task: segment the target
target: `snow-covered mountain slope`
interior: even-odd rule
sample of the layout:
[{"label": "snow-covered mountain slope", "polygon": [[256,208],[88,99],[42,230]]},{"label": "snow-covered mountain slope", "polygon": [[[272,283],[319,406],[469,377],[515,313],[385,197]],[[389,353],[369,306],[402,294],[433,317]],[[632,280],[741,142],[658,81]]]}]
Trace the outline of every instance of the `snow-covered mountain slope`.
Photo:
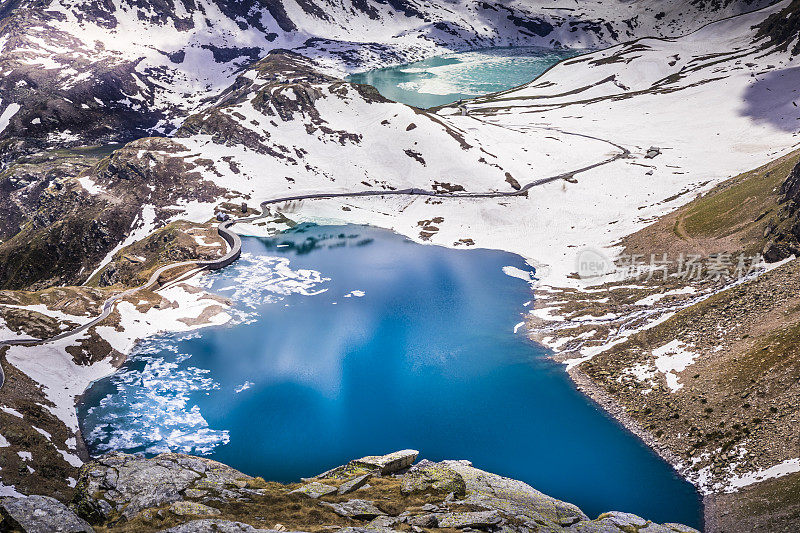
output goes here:
[{"label": "snow-covered mountain slope", "polygon": [[[569,187],[569,195],[539,190],[539,204],[519,225],[519,235],[536,236],[528,256],[548,255],[541,250],[551,244],[561,259],[552,258],[546,262],[574,269],[575,251],[565,245],[607,246],[688,200],[720,180],[764,163],[797,146],[800,112],[796,103],[800,74],[789,52],[764,42],[757,35],[759,24],[786,14],[787,1],[763,11],[717,22],[681,39],[644,39],[564,62],[526,86],[470,104],[471,119],[518,131],[535,130],[537,123],[549,123],[569,131],[578,131],[628,146],[639,159],[651,145],[661,147],[663,154],[652,160],[640,159],[617,162],[585,174],[583,179]],[[559,223],[565,226],[555,240],[544,228]],[[456,123],[465,119],[456,116],[450,119]]]},{"label": "snow-covered mountain slope", "polygon": [[[383,99],[372,87],[352,84],[317,74],[308,59],[283,53],[271,55],[240,76],[233,88],[223,94],[218,104],[189,118],[173,139],[184,145],[195,158],[208,160],[206,178],[257,200],[317,191],[387,190],[420,186],[428,190],[513,191],[514,174],[527,175],[534,167],[540,172],[555,172],[558,166],[555,156],[566,142],[556,131],[542,139],[538,152],[522,158],[524,139],[516,139],[504,131],[476,133],[468,128],[454,127],[435,115]],[[608,145],[595,141],[573,159],[575,164],[588,164],[608,150]],[[509,145],[520,144],[512,149],[515,157],[508,157],[508,150],[493,153],[482,148],[490,139]]]},{"label": "snow-covered mountain slope", "polygon": [[[209,54],[202,70],[189,70],[169,89],[155,89],[154,75],[172,75],[169,69],[142,70],[147,61],[167,61],[179,49],[148,48],[153,55],[141,59],[134,70],[125,70],[127,54],[147,48],[120,25],[139,25],[139,11],[114,4],[116,16],[94,14],[85,43],[98,36],[111,43],[116,30],[131,50],[83,51],[79,63],[91,71],[92,60],[119,67],[103,90],[119,85],[126,101],[117,108],[96,97],[91,76],[82,87],[53,90],[75,91],[53,104],[53,120],[65,120],[73,108],[77,120],[85,120],[83,132],[99,131],[114,119],[122,124],[130,107],[139,105],[149,119],[179,114],[163,106],[199,110],[184,120],[164,151],[164,142],[144,140],[115,155],[115,167],[92,170],[89,180],[102,190],[121,187],[121,197],[128,174],[146,180],[153,174],[153,161],[167,169],[192,169],[192,182],[203,178],[232,197],[252,201],[305,192],[375,190],[410,187],[443,190],[512,191],[515,186],[601,164],[576,175],[578,182],[551,183],[532,190],[529,198],[424,201],[405,198],[353,200],[358,209],[342,212],[340,202],[316,202],[311,209],[328,217],[374,223],[446,245],[465,242],[517,251],[540,265],[550,265],[562,279],[571,271],[575,245],[606,246],[658,215],[687,201],[694,192],[761,162],[792,145],[796,113],[791,94],[796,77],[787,50],[760,33],[765,24],[793,6],[785,2],[765,10],[720,21],[678,39],[647,38],[564,62],[528,86],[471,103],[471,116],[460,116],[453,107],[433,114],[383,100],[374,90],[349,84],[328,75],[313,62],[290,52],[277,52],[231,76],[227,90],[203,91],[205,99],[175,98],[173,92],[192,76],[215,76],[237,62],[215,63],[212,50],[197,47],[172,66],[181,70],[202,61],[200,54]],[[144,205],[156,206],[156,226],[185,212],[198,221],[213,214],[215,201],[181,192],[182,208],[172,191],[159,191],[160,177],[151,193],[137,194],[127,221]],[[29,90],[31,96],[7,107],[6,148],[34,122],[27,104],[48,96],[41,81],[35,86],[17,82],[14,90]],[[36,12],[6,20],[35,31],[45,17],[75,31],[59,33],[64,49],[82,23],[74,11],[62,8],[52,13]],[[60,252],[46,243],[71,241],[52,234],[51,223],[27,225],[25,252],[59,262]],[[43,272],[25,278],[28,283],[42,283],[56,275],[63,282],[82,282],[93,269],[72,261],[75,271]],[[56,60],[57,52],[8,54],[8,62]],[[108,254],[118,243],[106,237],[83,256],[93,261]],[[653,144],[664,146],[664,155],[653,161],[641,159],[643,151]],[[177,30],[156,24],[150,35],[186,37]],[[18,184],[11,196],[24,204],[31,196]],[[624,148],[634,151],[634,158],[610,161]],[[52,188],[47,198],[62,198],[61,189]],[[52,209],[34,218],[53,221]],[[46,77],[47,69],[28,67],[29,71]],[[247,23],[245,34],[264,30]],[[197,30],[185,17],[177,25]],[[219,4],[214,17],[229,17]],[[23,224],[25,208],[14,214]],[[285,42],[290,31],[272,41]],[[96,118],[98,129],[86,126]]]},{"label": "snow-covered mountain slope", "polygon": [[[221,201],[257,203],[267,199],[316,192],[384,191],[415,187],[433,191],[512,192],[535,177],[555,175],[568,168],[588,166],[619,149],[603,141],[572,136],[546,127],[533,135],[490,126],[478,128],[386,100],[369,86],[350,84],[317,72],[309,59],[289,52],[275,52],[243,73],[229,89],[203,111],[188,117],[172,138],[145,138],[133,141],[76,178],[57,179],[37,190],[27,185],[11,192],[9,210],[18,219],[32,220],[6,232],[14,237],[0,247],[0,284],[14,288],[84,283],[100,262],[118,250],[120,241],[129,244],[178,217],[207,221]],[[415,219],[416,233],[432,231],[424,218]],[[25,205],[29,199],[35,206],[14,213],[14,205]],[[9,169],[14,175],[22,170],[19,162]],[[535,138],[538,149],[529,151],[530,139]],[[20,263],[37,265],[20,268]]]},{"label": "snow-covered mountain slope", "polygon": [[[430,113],[383,101],[371,92],[322,77],[312,81],[295,67],[268,60],[241,76],[232,90],[207,110],[190,118],[176,139],[195,159],[211,161],[204,178],[253,200],[306,192],[418,186],[432,188],[438,183],[462,186],[466,191],[511,190],[506,173],[522,184],[609,160],[624,146],[634,154],[575,175],[576,181],[550,183],[530,190],[528,198],[427,201],[413,198],[353,199],[343,210],[341,201],[308,201],[294,216],[367,222],[392,228],[416,238],[447,245],[464,242],[519,252],[551,274],[551,281],[565,284],[574,267],[576,248],[608,246],[723,179],[763,163],[794,147],[800,109],[792,104],[799,74],[792,66],[789,53],[773,47],[766,49],[756,35],[758,25],[789,5],[785,4],[715,23],[680,39],[645,39],[567,61],[525,87],[471,103],[469,116],[461,116],[455,107]],[[664,154],[653,160],[643,158],[650,145],[660,146]]]},{"label": "snow-covered mountain slope", "polygon": [[768,4],[767,0],[685,1],[667,3],[655,0],[585,1],[562,5],[551,1],[484,1],[426,2],[411,0],[246,0],[167,0],[154,4],[137,0],[114,0],[106,2],[75,2],[71,0],[25,0],[1,5],[0,44],[0,139],[19,138],[38,141],[35,146],[130,140],[146,132],[170,133],[187,113],[201,109],[206,98],[230,85],[242,65],[250,64],[275,48],[291,48],[315,59],[333,73],[426,57],[448,50],[493,46],[526,45],[600,47],[644,36],[673,37],[699,28],[702,24]]}]

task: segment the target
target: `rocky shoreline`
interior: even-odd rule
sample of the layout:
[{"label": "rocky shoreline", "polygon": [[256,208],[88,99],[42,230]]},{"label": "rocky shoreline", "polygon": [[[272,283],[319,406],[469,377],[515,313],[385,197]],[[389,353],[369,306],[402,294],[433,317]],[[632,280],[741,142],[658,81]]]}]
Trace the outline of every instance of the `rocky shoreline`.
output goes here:
[{"label": "rocky shoreline", "polygon": [[[638,438],[650,449],[671,466],[678,475],[690,482],[687,476],[684,464],[674,452],[660,442],[638,422],[626,412],[623,406],[577,367],[572,367],[567,372],[577,389],[585,396],[591,400],[623,427]],[[709,512],[710,508],[714,503],[714,499],[708,494],[700,493],[702,499],[704,523],[704,530],[716,531],[709,528],[708,517],[714,514]]]},{"label": "rocky shoreline", "polygon": [[[578,390],[601,408],[606,413],[626,429],[638,438],[675,470],[678,475],[690,482],[684,464],[676,454],[666,446],[660,442],[638,422],[627,413],[624,407],[578,368],[574,367],[568,370],[569,375]],[[698,491],[701,497],[703,514],[703,531],[720,531],[717,517],[720,513],[725,511],[725,504],[718,499],[715,494]]]},{"label": "rocky shoreline", "polygon": [[658,524],[632,514],[612,511],[590,520],[578,507],[546,495],[524,483],[480,470],[467,461],[416,462],[419,453],[414,450],[404,450],[386,455],[360,458],[298,483],[285,485],[249,476],[223,464],[199,457],[168,453],[148,459],[135,455],[109,454],[82,467],[75,495],[69,506],[47,496],[0,497],[1,531],[83,533],[99,530],[173,533],[196,532],[262,532],[420,533],[427,532],[470,533],[558,533],[698,533],[693,528],[678,524]]},{"label": "rocky shoreline", "polygon": [[[594,403],[623,428],[634,435],[663,460],[670,465],[677,475],[696,486],[695,479],[691,476],[692,471],[686,467],[687,463],[667,445],[659,440],[628,412],[623,404],[596,381],[582,371],[582,365],[568,366],[567,373],[578,391]],[[697,489],[702,501],[703,523],[703,531],[709,532],[728,531],[721,526],[719,516],[730,514],[731,503],[712,492]],[[553,335],[553,331],[545,334],[528,324],[529,335],[534,341],[547,347],[553,340],[553,336],[547,342],[543,342],[547,335]],[[566,355],[557,349],[550,358],[562,365],[566,362]],[[555,339],[560,338],[556,332]]]},{"label": "rocky shoreline", "polygon": [[628,431],[637,437],[665,461],[672,466],[675,471],[683,477],[685,473],[682,462],[676,454],[663,445],[638,422],[630,416],[618,402],[604,390],[598,386],[585,374],[577,367],[572,367],[567,372],[578,390],[585,396],[596,404]]},{"label": "rocky shoreline", "polygon": [[[639,422],[627,412],[623,405],[590,377],[582,371],[580,365],[567,365],[566,372],[577,390],[627,431],[634,435],[654,453],[671,466],[677,475],[691,483],[684,463],[679,456],[661,442]],[[566,357],[563,352],[553,348],[553,338],[558,339],[562,338],[558,331],[542,330],[529,323],[526,326],[529,338],[551,351],[551,359],[559,364],[567,364]],[[707,515],[706,509],[710,501],[707,495],[700,493],[703,501],[704,521]],[[575,339],[564,334],[565,339],[570,340]],[[538,298],[538,291],[534,290]],[[576,353],[568,352],[573,355]]]}]

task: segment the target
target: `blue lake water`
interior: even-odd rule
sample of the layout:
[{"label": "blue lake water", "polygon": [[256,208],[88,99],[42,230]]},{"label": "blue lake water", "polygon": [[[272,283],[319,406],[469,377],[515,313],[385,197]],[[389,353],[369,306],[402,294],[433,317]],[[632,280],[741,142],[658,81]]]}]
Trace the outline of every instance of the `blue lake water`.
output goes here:
[{"label": "blue lake water", "polygon": [[643,444],[600,411],[573,387],[563,367],[549,360],[546,351],[514,331],[532,294],[528,282],[509,274],[533,271],[518,255],[488,250],[457,250],[417,244],[391,232],[363,226],[302,226],[272,239],[245,238],[243,259],[204,278],[208,288],[237,302],[238,315],[234,324],[205,328],[191,333],[158,335],[143,342],[118,373],[91,386],[78,408],[83,431],[94,455],[113,449],[153,454],[169,450],[206,455],[253,475],[293,482],[360,456],[414,447],[425,459],[468,459],[480,468],[526,481],[543,492],[579,505],[589,516],[610,510],[625,510],[662,522],[700,523],[700,504],[696,492]]},{"label": "blue lake water", "polygon": [[422,108],[428,108],[508,89],[530,82],[558,62],[586,52],[585,50],[559,50],[537,47],[517,47],[513,48],[496,48],[447,54],[412,63],[355,74],[348,77],[350,82],[373,85],[385,98]]}]

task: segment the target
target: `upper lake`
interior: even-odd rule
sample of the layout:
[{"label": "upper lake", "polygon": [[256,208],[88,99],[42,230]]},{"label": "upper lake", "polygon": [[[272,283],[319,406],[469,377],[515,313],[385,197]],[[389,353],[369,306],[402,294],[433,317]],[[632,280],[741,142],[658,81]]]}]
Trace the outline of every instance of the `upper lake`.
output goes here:
[{"label": "upper lake", "polygon": [[369,227],[301,225],[272,239],[245,238],[243,258],[231,266],[201,277],[207,289],[233,299],[237,309],[233,323],[180,334],[163,334],[143,340],[119,372],[92,385],[78,408],[83,432],[93,455],[115,449],[153,454],[169,450],[207,455],[252,475],[283,481],[296,481],[360,456],[414,447],[425,459],[469,459],[479,468],[522,480],[550,495],[577,504],[591,517],[608,510],[624,510],[658,521],[700,526],[700,500],[695,490],[640,441],[617,424],[574,388],[562,366],[551,361],[546,350],[528,340],[522,328],[515,333],[531,298],[530,267],[515,254],[482,249],[462,250],[416,244],[393,232]]},{"label": "upper lake", "polygon": [[447,54],[412,63],[355,74],[348,77],[348,81],[372,85],[386,98],[420,108],[429,108],[512,88],[530,82],[557,63],[585,52],[585,50],[559,50],[537,47],[517,47],[513,48],[496,48]]}]

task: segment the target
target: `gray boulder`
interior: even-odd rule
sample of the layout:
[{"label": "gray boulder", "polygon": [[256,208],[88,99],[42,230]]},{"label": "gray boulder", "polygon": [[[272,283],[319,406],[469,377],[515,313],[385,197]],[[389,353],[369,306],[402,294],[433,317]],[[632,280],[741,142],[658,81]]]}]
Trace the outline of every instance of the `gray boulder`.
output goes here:
[{"label": "gray boulder", "polygon": [[366,527],[373,529],[391,529],[397,526],[402,523],[407,519],[404,517],[394,517],[385,515],[381,515],[373,519]]},{"label": "gray boulder", "polygon": [[676,523],[665,523],[664,526],[670,529],[675,532],[680,533],[701,533],[696,529],[691,527]]},{"label": "gray boulder", "polygon": [[219,515],[220,511],[217,509],[197,502],[181,501],[177,501],[170,505],[169,510],[173,513],[180,516],[212,516]]},{"label": "gray boulder", "polygon": [[80,515],[92,522],[101,522],[120,519],[131,519],[143,510],[183,500],[182,493],[197,491],[211,492],[219,497],[230,499],[238,496],[238,491],[246,487],[252,478],[226,465],[207,459],[171,453],[162,454],[150,459],[126,454],[110,454],[82,467],[73,501]]},{"label": "gray boulder", "polygon": [[363,527],[347,527],[339,529],[336,533],[402,533],[396,530],[377,526],[368,525]]},{"label": "gray boulder", "polygon": [[580,533],[590,533],[610,531],[635,531],[639,533],[700,533],[692,528],[678,524],[669,524],[661,525],[630,513],[612,511],[600,515],[597,520],[577,524],[569,531],[576,531]]},{"label": "gray boulder", "polygon": [[329,507],[337,514],[341,516],[360,519],[372,519],[380,515],[385,514],[370,501],[359,499],[354,499],[341,503],[329,503],[323,502],[323,504]]},{"label": "gray boulder", "polygon": [[259,529],[244,523],[223,520],[209,519],[202,519],[193,521],[161,531],[160,533],[280,533],[275,530]]},{"label": "gray boulder", "polygon": [[616,525],[621,528],[625,527],[639,529],[647,525],[649,521],[631,513],[612,511],[600,515],[598,519],[604,519]]},{"label": "gray boulder", "polygon": [[311,483],[304,485],[299,488],[292,491],[288,494],[296,494],[306,496],[315,499],[337,493],[338,491],[337,487],[332,486],[317,482],[311,482]]},{"label": "gray boulder", "polygon": [[620,533],[623,531],[612,522],[605,520],[596,520],[594,521],[577,523],[566,530],[570,533]]},{"label": "gray boulder", "polygon": [[35,495],[21,498],[11,497],[0,498],[0,530],[18,530],[24,533],[93,533],[92,527],[63,504],[51,497]]},{"label": "gray boulder", "polygon": [[564,526],[572,525],[580,521],[589,521],[588,517],[575,505],[555,499],[540,492],[523,482],[482,471],[473,467],[467,461],[446,461],[439,463],[458,473],[466,484],[466,496],[462,499],[463,503],[476,505],[489,509],[496,509],[510,516],[523,517],[533,521],[545,524],[549,523]]},{"label": "gray boulder", "polygon": [[482,529],[491,527],[501,522],[502,518],[497,511],[482,511],[480,512],[459,512],[443,514],[438,517],[438,526],[441,528],[454,528],[458,529],[469,528],[473,528]]},{"label": "gray boulder", "polygon": [[371,470],[378,470],[381,475],[391,474],[404,469],[412,465],[418,456],[419,452],[415,450],[402,450],[385,455],[379,456],[368,456],[351,462],[355,466],[362,467]]},{"label": "gray boulder", "polygon": [[647,526],[642,528],[637,531],[637,533],[674,533],[674,530],[666,526],[654,523],[649,523]]},{"label": "gray boulder", "polygon": [[414,466],[407,472],[403,475],[401,491],[405,494],[408,494],[430,490],[446,493],[453,493],[454,496],[460,498],[466,495],[466,485],[464,480],[460,474],[443,463],[436,463],[425,460]]},{"label": "gray boulder", "polygon": [[183,493],[185,498],[201,498],[207,495],[209,493],[205,490],[193,489],[186,489]]},{"label": "gray boulder", "polygon": [[388,475],[407,468],[413,464],[418,454],[417,450],[403,450],[385,455],[361,457],[361,459],[353,460],[346,464],[333,468],[314,477],[314,479],[346,479],[356,476],[367,474]]},{"label": "gray boulder", "polygon": [[370,473],[355,477],[341,484],[338,489],[338,494],[343,495],[348,494],[363,487],[372,477]]},{"label": "gray boulder", "polygon": [[429,514],[418,515],[410,517],[406,520],[409,525],[416,526],[423,528],[433,528],[438,527],[439,523],[438,516],[432,513],[427,513]]}]

